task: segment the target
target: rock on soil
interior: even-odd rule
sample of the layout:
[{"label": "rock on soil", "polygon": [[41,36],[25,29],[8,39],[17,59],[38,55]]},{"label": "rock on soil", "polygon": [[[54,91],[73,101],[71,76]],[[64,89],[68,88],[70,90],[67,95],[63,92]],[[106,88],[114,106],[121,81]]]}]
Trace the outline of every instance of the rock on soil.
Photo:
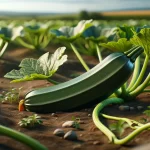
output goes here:
[{"label": "rock on soil", "polygon": [[64,135],[64,139],[76,141],[75,140],[79,139],[77,137],[77,135],[75,131],[69,131]]},{"label": "rock on soil", "polygon": [[56,129],[53,133],[54,135],[63,137],[65,134],[64,130],[62,129]]},{"label": "rock on soil", "polygon": [[62,126],[63,127],[65,128],[70,127],[74,127],[75,123],[75,121],[67,121],[63,123]]}]

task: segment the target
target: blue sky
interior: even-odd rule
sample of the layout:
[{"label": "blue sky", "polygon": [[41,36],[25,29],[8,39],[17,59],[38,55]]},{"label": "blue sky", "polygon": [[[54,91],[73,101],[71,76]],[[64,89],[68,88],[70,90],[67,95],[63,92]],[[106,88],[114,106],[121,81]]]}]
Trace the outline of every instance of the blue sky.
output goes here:
[{"label": "blue sky", "polygon": [[64,13],[75,13],[82,10],[95,11],[115,10],[124,9],[140,9],[149,8],[150,10],[150,0],[0,0],[0,11],[5,11],[24,12],[45,12]]}]

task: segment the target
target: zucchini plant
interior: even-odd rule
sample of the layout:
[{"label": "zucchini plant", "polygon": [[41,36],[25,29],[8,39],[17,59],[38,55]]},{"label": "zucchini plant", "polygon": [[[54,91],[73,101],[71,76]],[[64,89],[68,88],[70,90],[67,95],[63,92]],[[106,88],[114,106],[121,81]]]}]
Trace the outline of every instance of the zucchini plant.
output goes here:
[{"label": "zucchini plant", "polygon": [[12,79],[15,79],[11,82],[31,81],[32,80],[41,80],[45,79],[53,83],[57,83],[51,79],[51,77],[58,69],[63,63],[67,61],[67,55],[63,55],[65,51],[66,48],[64,47],[59,47],[52,55],[48,52],[44,54],[38,59],[30,58],[26,58],[22,60],[19,66],[22,68],[19,70],[13,70],[7,73],[4,77]]},{"label": "zucchini plant", "polygon": [[[146,74],[146,71],[148,66],[150,55],[150,49],[149,45],[150,41],[149,37],[150,35],[150,28],[143,28],[138,33],[134,31],[133,30],[133,35],[130,41],[132,44],[137,45],[143,47],[144,51],[144,58],[145,56],[144,62],[142,66],[142,69],[140,69],[140,62],[139,57],[136,62],[134,72],[130,83],[129,84],[125,83],[120,91],[120,89],[116,92],[114,93],[117,95],[112,98],[109,98],[103,101],[96,106],[93,112],[93,120],[96,126],[108,137],[110,141],[116,144],[124,144],[130,141],[131,139],[144,130],[150,128],[150,123],[142,124],[136,121],[125,118],[121,118],[107,115],[101,113],[101,110],[108,105],[114,103],[116,104],[125,102],[124,101],[124,100],[128,100],[135,99],[140,93],[145,92],[150,92],[150,89],[147,89],[148,85],[149,87],[150,79],[150,75],[149,71],[147,76]],[[131,128],[136,129],[126,137],[122,139],[118,139],[107,127],[103,125],[99,119],[99,115],[101,115],[106,118],[111,119],[118,120],[122,120],[128,123]],[[114,42],[110,42],[107,46],[112,45],[109,47],[114,47]],[[118,45],[119,42],[115,44]],[[144,80],[144,76],[146,76],[145,78]],[[135,126],[132,125],[135,124]]]},{"label": "zucchini plant", "polygon": [[[127,82],[118,90],[115,93],[117,97],[120,97],[127,100],[134,99],[138,95],[143,92],[149,92],[150,90],[145,88],[149,86],[150,79],[150,75],[148,72],[148,76],[146,73],[149,61],[150,56],[149,53],[149,41],[150,43],[148,36],[149,38],[150,32],[150,28],[143,28],[138,33],[134,30],[132,30],[132,36],[130,36],[129,40],[126,38],[120,38],[117,42],[113,41],[106,43],[100,44],[106,48],[110,49],[113,51],[118,51],[125,52],[134,45],[143,47],[144,51],[144,53],[142,56],[143,59],[144,57],[144,62],[141,70],[140,65],[141,67],[140,55],[137,59],[135,63],[135,66],[133,75],[131,80],[129,84],[129,82]],[[142,81],[144,77],[145,76],[146,76],[143,82]]]},{"label": "zucchini plant", "polygon": [[45,50],[45,49],[48,45],[51,39],[50,28],[51,28],[51,24],[49,23],[41,24],[43,23],[37,23],[35,24],[24,24],[23,27],[22,33],[16,38],[15,42],[27,48],[32,50],[36,50],[37,52],[41,52]]},{"label": "zucchini plant", "polygon": [[1,97],[0,100],[2,103],[8,102],[11,103],[15,102],[19,102],[19,100],[20,92],[21,88],[17,89],[18,88],[11,88],[10,90],[6,91],[2,91]]},{"label": "zucchini plant", "polygon": [[89,69],[89,68],[83,59],[79,52],[76,48],[74,44],[73,43],[75,40],[81,36],[83,32],[91,26],[92,26],[91,22],[93,21],[91,20],[83,20],[81,21],[76,25],[78,26],[72,27],[68,26],[64,26],[58,29],[55,29],[51,30],[51,32],[54,36],[55,34],[57,38],[62,41],[67,43],[68,45],[68,42],[70,46],[77,57],[87,72]]},{"label": "zucchini plant", "polygon": [[14,42],[15,39],[19,36],[20,36],[20,35],[22,31],[22,27],[21,26],[19,27],[9,26],[7,27],[0,27],[0,58],[3,56],[9,43],[10,42]]},{"label": "zucchini plant", "polygon": [[95,50],[96,48],[96,53],[100,63],[102,61],[102,57],[100,48],[99,43],[104,42],[106,42],[108,37],[105,35],[104,36],[103,30],[101,26],[97,26],[95,25],[94,27],[94,25],[90,27],[84,31],[82,36],[86,39],[87,43],[86,45],[88,52],[89,50],[90,55],[95,55],[94,52],[95,54]]},{"label": "zucchini plant", "polygon": [[29,128],[35,127],[42,124],[43,123],[40,116],[36,114],[34,114],[25,118],[21,119],[22,120],[18,122],[19,126],[24,127],[28,127],[26,128],[30,127]]}]

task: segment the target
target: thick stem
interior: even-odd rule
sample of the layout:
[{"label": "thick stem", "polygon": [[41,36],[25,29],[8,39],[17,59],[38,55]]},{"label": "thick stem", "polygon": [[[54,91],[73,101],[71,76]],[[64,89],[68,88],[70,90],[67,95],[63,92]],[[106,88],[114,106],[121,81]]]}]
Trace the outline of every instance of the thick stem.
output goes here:
[{"label": "thick stem", "polygon": [[33,50],[34,48],[35,50],[34,46],[31,45],[24,42],[21,38],[17,38],[17,40],[21,45],[25,47]]},{"label": "thick stem", "polygon": [[120,97],[121,93],[121,88],[117,90],[113,93],[116,97]]},{"label": "thick stem", "polygon": [[124,83],[121,87],[121,94],[124,98],[127,94],[126,88],[127,84],[128,83]]},{"label": "thick stem", "polygon": [[7,127],[5,127],[1,125],[0,126],[0,134],[10,137],[25,144],[34,150],[48,150],[44,145],[40,144],[41,143],[36,140],[20,132],[14,130]]},{"label": "thick stem", "polygon": [[75,47],[72,43],[70,43],[71,47],[79,60],[84,68],[85,68],[86,71],[89,71],[90,69],[82,58],[81,56]]},{"label": "thick stem", "polygon": [[138,78],[140,71],[140,56],[136,59],[135,64],[134,71],[132,77],[131,82],[130,82],[128,87],[127,90],[128,92],[130,90],[135,83]]},{"label": "thick stem", "polygon": [[43,42],[39,42],[42,43],[42,47],[43,49],[48,45],[51,40],[51,37],[50,36],[46,36],[46,34],[43,38]]},{"label": "thick stem", "polygon": [[138,86],[135,90],[132,91],[128,94],[132,97],[135,97],[143,91],[144,91],[144,90],[147,86],[150,81],[150,72],[142,84]]},{"label": "thick stem", "polygon": [[1,51],[0,52],[0,59],[4,54],[8,45],[8,41],[7,43],[6,41]]},{"label": "thick stem", "polygon": [[39,48],[39,36],[37,34],[34,38],[34,42],[33,40],[34,46]]},{"label": "thick stem", "polygon": [[144,89],[143,92],[150,92],[150,89]]},{"label": "thick stem", "polygon": [[102,61],[102,57],[100,49],[97,43],[96,45],[97,55],[100,63]]},{"label": "thick stem", "polygon": [[78,42],[76,43],[78,47],[78,51],[82,53],[82,54],[89,55],[89,54],[88,50],[80,43]]},{"label": "thick stem", "polygon": [[99,119],[99,115],[102,109],[106,106],[113,103],[122,103],[123,101],[123,99],[117,98],[109,98],[105,100],[100,103],[94,108],[92,116],[94,124],[98,127],[96,128],[98,128],[108,137],[111,142],[113,142],[113,139],[117,137],[106,127],[106,126],[101,123]]},{"label": "thick stem", "polygon": [[150,58],[146,55],[142,69],[138,78],[135,83],[130,90],[130,92],[136,89],[140,84],[144,76],[148,65],[149,59]]}]

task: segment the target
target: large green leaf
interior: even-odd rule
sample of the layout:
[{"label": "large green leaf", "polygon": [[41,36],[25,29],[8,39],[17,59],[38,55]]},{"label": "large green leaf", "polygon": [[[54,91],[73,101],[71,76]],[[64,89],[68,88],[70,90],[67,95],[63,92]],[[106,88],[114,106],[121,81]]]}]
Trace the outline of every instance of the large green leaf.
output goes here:
[{"label": "large green leaf", "polygon": [[13,40],[19,36],[20,36],[23,29],[23,27],[21,26],[17,26],[19,27],[1,27],[0,30],[0,37],[5,40],[8,41]]},{"label": "large green leaf", "polygon": [[110,28],[112,27],[104,27],[103,29],[102,27],[101,35],[105,36],[106,37],[108,41],[116,41],[117,39],[117,34],[116,36],[117,28],[116,27]]},{"label": "large green leaf", "polygon": [[55,73],[60,65],[62,65],[67,59],[67,55],[62,56],[65,51],[66,48],[65,47],[61,47],[57,49],[54,54],[50,55],[50,53],[46,53],[39,58],[38,61],[39,64],[42,68],[45,75],[51,75]]},{"label": "large green leaf", "polygon": [[63,55],[63,52],[64,54],[66,48],[65,47],[61,47],[57,49],[54,54],[50,55],[50,53],[48,52],[43,55],[38,59],[28,58],[23,59],[19,66],[20,68],[21,66],[20,70],[13,70],[6,74],[4,77],[12,79],[15,79],[11,82],[18,82],[31,80],[40,79],[47,79],[51,77],[58,69],[67,59],[67,55]]},{"label": "large green leaf", "polygon": [[106,41],[107,37],[106,39],[105,35],[102,35],[102,27],[100,26],[92,26],[90,27],[83,32],[83,37],[88,40],[93,40],[91,41],[97,42],[102,41],[102,42]]},{"label": "large green leaf", "polygon": [[144,51],[146,55],[150,57],[150,28],[143,28],[145,29],[141,29],[139,33],[134,32],[134,35],[132,39],[130,39],[131,43],[135,44],[133,45],[138,45],[144,48]]},{"label": "large green leaf", "polygon": [[124,52],[128,50],[132,47],[132,43],[125,38],[122,38],[117,41],[118,42],[113,41],[106,43],[99,44],[102,46],[113,51]]},{"label": "large green leaf", "polygon": [[68,26],[64,26],[58,29],[59,30],[55,29],[51,30],[51,33],[57,36],[57,38],[62,39],[68,41],[72,41],[81,36],[81,35],[85,30],[91,26],[92,26],[91,22],[93,21],[91,20],[84,20],[80,21],[77,25],[78,26],[72,27]]},{"label": "large green leaf", "polygon": [[50,28],[50,24],[48,23],[42,24],[44,23],[37,23],[35,24],[26,24],[24,27],[24,31],[26,32],[30,32],[31,34],[35,33],[33,34],[38,33],[42,33],[46,30]]},{"label": "large green leaf", "polygon": [[117,33],[120,39],[121,38],[127,38],[125,39],[130,40],[131,37],[132,39],[133,35],[133,31],[135,31],[135,27],[133,26],[129,26],[125,25],[123,26],[119,26],[117,32]]}]

